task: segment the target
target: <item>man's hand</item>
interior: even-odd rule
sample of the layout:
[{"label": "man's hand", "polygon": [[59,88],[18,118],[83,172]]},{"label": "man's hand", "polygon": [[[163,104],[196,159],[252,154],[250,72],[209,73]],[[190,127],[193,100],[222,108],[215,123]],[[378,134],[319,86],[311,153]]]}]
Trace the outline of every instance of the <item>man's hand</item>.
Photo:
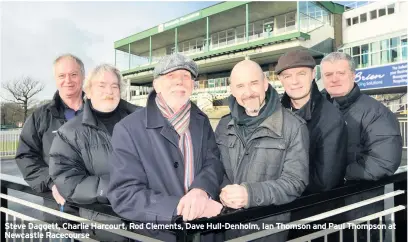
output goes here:
[{"label": "man's hand", "polygon": [[182,215],[184,221],[188,221],[193,220],[197,218],[202,214],[203,214],[205,208],[208,200],[209,200],[209,197],[206,192],[200,189],[195,188],[190,191],[184,196],[181,199],[177,207],[177,215]]},{"label": "man's hand", "polygon": [[53,185],[52,188],[52,194],[54,198],[58,204],[63,205],[65,204],[65,200],[60,194],[57,189],[56,185]]},{"label": "man's hand", "polygon": [[207,202],[204,212],[198,217],[200,218],[204,217],[208,218],[216,216],[220,213],[223,207],[222,204],[219,203],[211,199],[210,198]]},{"label": "man's hand", "polygon": [[246,188],[241,185],[235,184],[233,185],[228,185],[224,187],[221,191],[220,198],[223,205],[234,209],[238,209],[244,207],[248,204],[248,194]]}]

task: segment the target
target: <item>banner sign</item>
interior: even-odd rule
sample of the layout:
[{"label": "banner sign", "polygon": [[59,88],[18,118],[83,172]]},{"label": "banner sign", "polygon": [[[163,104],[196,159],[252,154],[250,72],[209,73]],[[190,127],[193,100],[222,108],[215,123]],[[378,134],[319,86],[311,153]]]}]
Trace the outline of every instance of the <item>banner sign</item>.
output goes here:
[{"label": "banner sign", "polygon": [[401,86],[407,86],[407,78],[408,80],[407,73],[408,75],[407,66],[407,62],[383,66],[363,69],[357,69],[356,71],[355,82],[357,83],[361,90],[368,89],[374,89],[394,87]]}]

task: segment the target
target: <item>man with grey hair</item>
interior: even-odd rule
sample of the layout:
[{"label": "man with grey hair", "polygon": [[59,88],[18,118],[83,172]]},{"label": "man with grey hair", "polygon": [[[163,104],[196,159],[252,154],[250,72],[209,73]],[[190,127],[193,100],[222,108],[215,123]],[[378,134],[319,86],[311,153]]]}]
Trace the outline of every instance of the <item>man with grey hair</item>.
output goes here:
[{"label": "man with grey hair", "polygon": [[[193,220],[197,218],[214,216],[221,212],[222,205],[215,201],[218,197],[224,172],[214,135],[207,116],[193,103],[189,99],[193,90],[194,81],[197,77],[198,71],[196,63],[186,56],[177,53],[161,59],[154,69],[153,91],[149,95],[146,107],[138,110],[122,120],[116,125],[113,133],[112,142],[113,151],[110,160],[110,180],[108,188],[108,197],[114,211],[119,215],[130,220],[144,222],[163,223],[172,222],[177,215],[182,216],[185,221]],[[166,242],[173,239],[166,237]]]},{"label": "man with grey hair", "polygon": [[[82,90],[82,86],[84,78],[84,64],[79,58],[71,54],[66,54],[58,57],[54,62],[54,77],[56,81],[57,90],[51,102],[45,104],[34,111],[29,117],[25,123],[22,130],[15,160],[25,180],[35,192],[46,192],[51,191],[56,203],[45,200],[44,205],[58,209],[57,204],[63,205],[66,201],[60,194],[49,173],[49,151],[56,132],[63,124],[81,112],[83,103],[82,98],[83,94]],[[52,220],[45,213],[46,219]]]},{"label": "man with grey hair", "polygon": [[[348,152],[347,165],[345,179],[350,182],[361,180],[377,180],[395,173],[401,162],[402,148],[402,141],[397,118],[388,108],[376,100],[360,92],[359,86],[354,82],[355,78],[355,66],[353,60],[349,55],[339,52],[334,52],[324,57],[321,62],[322,77],[325,89],[325,94],[328,100],[337,106],[342,113],[347,124],[348,134]],[[383,203],[376,203],[369,206],[354,210],[350,213],[346,214],[346,219],[350,220],[368,215],[383,210]],[[346,204],[349,204],[383,194],[384,190],[381,188],[355,196],[350,197],[346,199]],[[373,241],[378,241],[378,233],[372,231],[371,236]],[[359,231],[361,240],[365,235],[365,231]]]},{"label": "man with grey hair", "polygon": [[[85,80],[84,89],[87,98],[84,104],[84,111],[78,116],[70,120],[59,129],[53,141],[50,152],[50,174],[58,188],[61,194],[67,201],[79,204],[108,203],[107,196],[107,187],[109,180],[109,156],[112,150],[111,137],[113,130],[115,124],[138,108],[120,98],[122,77],[119,70],[113,66],[106,64],[102,64],[93,69]],[[120,220],[81,208],[79,211],[81,217],[107,223],[121,223]],[[98,231],[97,239],[105,241],[122,241],[124,239],[102,231]],[[87,230],[91,235],[96,236],[95,232]]]}]

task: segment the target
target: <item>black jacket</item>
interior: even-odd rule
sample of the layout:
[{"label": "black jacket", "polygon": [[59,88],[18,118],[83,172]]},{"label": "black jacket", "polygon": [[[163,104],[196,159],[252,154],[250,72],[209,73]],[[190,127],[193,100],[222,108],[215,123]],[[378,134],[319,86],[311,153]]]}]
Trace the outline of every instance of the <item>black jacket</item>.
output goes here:
[{"label": "black jacket", "polygon": [[24,125],[21,133],[18,147],[15,159],[18,166],[25,180],[30,186],[34,190],[37,192],[48,192],[54,184],[49,174],[49,151],[56,132],[66,121],[64,114],[63,105],[62,101],[57,90],[51,102],[40,107],[34,111],[32,115],[29,116]]},{"label": "black jacket", "polygon": [[[110,168],[110,180],[108,188],[108,198],[114,211],[121,216],[130,220],[156,222],[164,222],[171,221],[176,214],[176,208],[181,197],[185,196],[184,185],[184,161],[178,145],[179,138],[177,133],[167,120],[162,115],[155,102],[156,93],[153,91],[149,96],[146,107],[136,111],[122,120],[115,126],[112,138],[113,151],[109,162]],[[219,158],[220,154],[216,144],[214,134],[207,116],[192,102],[189,127],[193,145],[194,167],[194,179],[189,189],[199,188],[207,192],[213,199],[217,199],[220,192],[220,186],[224,172],[223,166]]]},{"label": "black jacket", "polygon": [[[305,191],[309,192],[320,192],[329,190],[343,183],[347,161],[347,128],[341,112],[335,106],[325,99],[319,91],[316,83],[313,80],[312,85],[310,100],[300,109],[295,112],[306,121],[309,132],[310,141],[309,156],[309,184]],[[286,108],[290,108],[291,104],[290,97],[285,93],[282,98],[281,103]]]},{"label": "black jacket", "polygon": [[[50,150],[50,174],[56,185],[61,195],[68,201],[80,204],[89,204],[97,202],[102,203],[108,203],[106,196],[106,192],[109,179],[109,168],[108,159],[112,149],[111,141],[111,136],[103,124],[95,117],[90,104],[90,100],[86,100],[83,113],[69,121],[59,129],[54,140]],[[123,100],[119,102],[117,111],[122,119],[139,108]]]},{"label": "black jacket", "polygon": [[348,165],[346,171],[346,180],[377,180],[383,177],[394,174],[401,162],[402,148],[402,140],[398,121],[395,115],[386,107],[374,99],[362,93],[356,83],[351,92],[345,96],[333,99],[324,91],[326,97],[338,107],[343,114],[348,127]]}]

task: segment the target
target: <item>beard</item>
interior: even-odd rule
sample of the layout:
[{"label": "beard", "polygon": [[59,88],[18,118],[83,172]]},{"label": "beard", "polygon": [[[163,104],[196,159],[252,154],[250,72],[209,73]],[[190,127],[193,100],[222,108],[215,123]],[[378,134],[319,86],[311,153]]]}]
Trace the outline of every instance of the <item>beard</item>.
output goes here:
[{"label": "beard", "polygon": [[243,97],[242,102],[243,102],[245,111],[249,114],[253,114],[254,115],[258,114],[260,110],[263,106],[265,102],[265,99],[261,100],[261,98],[259,95],[255,94],[254,94],[249,97],[244,99]]}]

